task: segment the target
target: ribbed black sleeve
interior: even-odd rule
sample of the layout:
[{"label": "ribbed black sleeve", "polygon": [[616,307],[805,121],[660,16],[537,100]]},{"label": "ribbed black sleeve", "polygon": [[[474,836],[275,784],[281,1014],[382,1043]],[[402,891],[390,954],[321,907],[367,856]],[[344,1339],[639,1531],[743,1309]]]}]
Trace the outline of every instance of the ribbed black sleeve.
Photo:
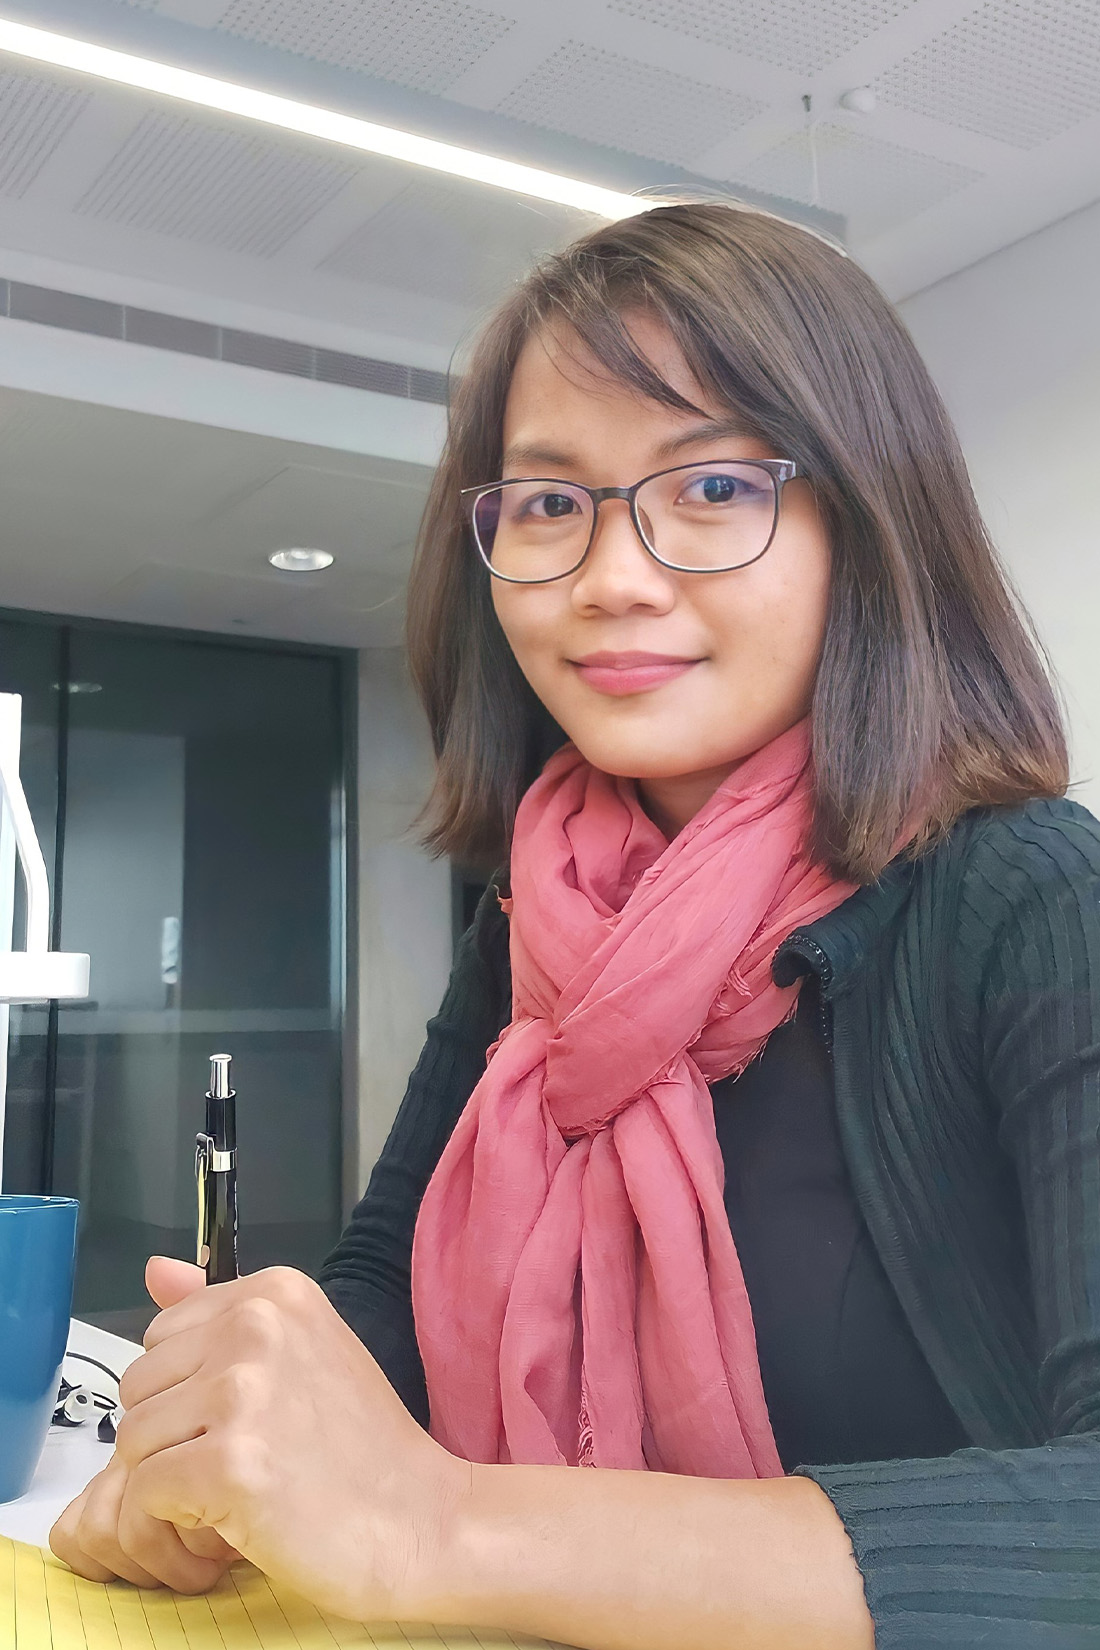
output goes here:
[{"label": "ribbed black sleeve", "polygon": [[[1031,1356],[1046,1440],[1027,1449],[968,1449],[943,1459],[801,1469],[829,1493],[847,1528],[864,1577],[879,1650],[929,1650],[935,1646],[966,1646],[968,1650],[1079,1650],[1100,1645],[1100,834],[1092,817],[1064,802],[1000,817],[973,845],[951,917],[964,950],[957,960],[958,994],[975,1015],[969,1047],[942,1039],[942,1071],[962,1099],[970,1062],[978,1068],[991,1123],[991,1148],[998,1140],[1014,1167],[1035,1330]],[[950,1224],[967,1185],[921,1186],[919,1195]],[[933,1004],[937,981],[918,976],[911,980],[915,1002]],[[961,1342],[970,1330],[960,1321],[953,1328]]]},{"label": "ribbed black sleeve", "polygon": [[451,1132],[485,1066],[487,1050],[509,1017],[508,929],[498,910],[495,892],[490,887],[479,906],[477,916],[459,944],[449,984],[438,1014],[428,1023],[426,1041],[385,1146],[373,1170],[366,1190],[338,1244],[326,1259],[318,1278],[329,1299],[370,1351],[412,1414],[427,1427],[428,1402],[411,1307],[411,1253],[416,1218],[425,1189]]}]

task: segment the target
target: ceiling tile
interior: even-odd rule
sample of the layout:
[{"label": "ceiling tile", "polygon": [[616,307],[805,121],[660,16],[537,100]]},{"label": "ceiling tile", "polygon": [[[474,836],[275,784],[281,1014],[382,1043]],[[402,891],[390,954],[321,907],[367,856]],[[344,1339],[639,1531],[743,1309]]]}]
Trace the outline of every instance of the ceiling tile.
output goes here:
[{"label": "ceiling tile", "polygon": [[813,163],[808,132],[800,133],[760,155],[741,172],[738,182],[762,191],[809,204],[816,204],[843,215],[855,240],[867,238],[920,213],[939,200],[981,179],[981,172],[889,143],[848,127],[824,123],[815,129],[819,199],[814,202]]},{"label": "ceiling tile", "polygon": [[562,45],[510,92],[498,106],[500,111],[529,123],[603,145],[676,164],[690,165],[692,160],[763,111],[766,105],[738,92],[571,40]]},{"label": "ceiling tile", "polygon": [[911,8],[917,0],[816,0],[812,5],[803,0],[608,0],[608,11],[653,24],[747,58],[806,73],[820,69]]},{"label": "ceiling tile", "polygon": [[90,90],[77,89],[46,75],[30,72],[0,71],[0,195],[21,198],[34,182],[90,99]]},{"label": "ceiling tile", "polygon": [[314,0],[310,5],[298,0],[230,0],[218,26],[222,31],[299,55],[434,93],[445,91],[512,27],[513,19],[454,0]]},{"label": "ceiling tile", "polygon": [[148,112],[75,206],[79,214],[264,258],[276,253],[355,176],[355,164],[302,152],[300,148],[269,133],[235,129],[180,113]]},{"label": "ceiling tile", "polygon": [[495,301],[542,253],[575,237],[594,221],[577,212],[547,203],[526,201],[489,187],[443,181],[422,174],[335,248],[318,267],[325,272],[348,279],[411,291],[472,308]]},{"label": "ceiling tile", "polygon": [[895,64],[875,81],[875,89],[886,103],[1019,147],[1030,148],[1066,130],[1100,110],[1100,3],[1096,0],[991,0]]}]

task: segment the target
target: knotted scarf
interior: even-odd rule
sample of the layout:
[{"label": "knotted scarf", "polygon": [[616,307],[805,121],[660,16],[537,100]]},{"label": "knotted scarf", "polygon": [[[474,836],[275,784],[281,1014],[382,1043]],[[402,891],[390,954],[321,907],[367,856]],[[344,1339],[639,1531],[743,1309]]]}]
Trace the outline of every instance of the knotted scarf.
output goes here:
[{"label": "knotted scarf", "polygon": [[415,1323],[428,1386],[432,1435],[451,1452],[472,1461],[638,1468],[701,1476],[762,1477],[781,1473],[762,1388],[751,1310],[723,1199],[724,1173],[707,1083],[743,1070],[794,1008],[798,989],[776,986],[769,967],[778,944],[793,930],[834,908],[852,891],[813,860],[808,845],[811,803],[809,727],[804,721],[744,761],[670,843],[645,814],[634,783],[596,770],[569,744],[556,752],[520,803],[511,858],[510,950],[514,1009],[451,1136],[424,1196],[415,1231],[412,1272]]}]

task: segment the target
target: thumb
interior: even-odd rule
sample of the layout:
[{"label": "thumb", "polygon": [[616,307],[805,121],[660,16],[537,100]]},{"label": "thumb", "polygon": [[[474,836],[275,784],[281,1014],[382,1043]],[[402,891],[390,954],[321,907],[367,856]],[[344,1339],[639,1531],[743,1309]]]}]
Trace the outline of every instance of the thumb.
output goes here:
[{"label": "thumb", "polygon": [[155,1304],[162,1309],[170,1307],[205,1286],[205,1274],[202,1268],[180,1260],[162,1256],[151,1256],[148,1261],[145,1272],[146,1287]]}]

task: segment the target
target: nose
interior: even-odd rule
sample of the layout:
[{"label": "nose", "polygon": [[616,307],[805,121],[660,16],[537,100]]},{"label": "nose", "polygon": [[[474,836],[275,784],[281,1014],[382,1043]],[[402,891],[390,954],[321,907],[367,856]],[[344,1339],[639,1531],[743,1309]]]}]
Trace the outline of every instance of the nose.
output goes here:
[{"label": "nose", "polygon": [[571,594],[574,606],[580,611],[598,609],[612,613],[624,613],[640,606],[656,611],[665,611],[675,603],[676,589],[671,574],[649,554],[636,532],[627,500],[603,499],[598,508],[594,537],[585,561],[574,578]]}]

